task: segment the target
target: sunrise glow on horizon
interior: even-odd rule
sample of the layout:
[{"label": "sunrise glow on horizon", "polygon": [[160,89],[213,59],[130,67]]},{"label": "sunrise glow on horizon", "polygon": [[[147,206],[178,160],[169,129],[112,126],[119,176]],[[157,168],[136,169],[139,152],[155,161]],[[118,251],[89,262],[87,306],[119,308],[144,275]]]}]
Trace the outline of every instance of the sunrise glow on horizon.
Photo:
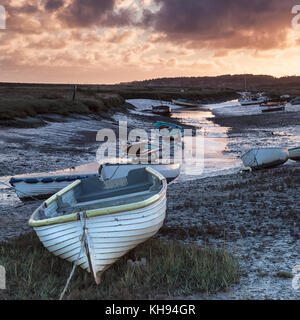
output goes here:
[{"label": "sunrise glow on horizon", "polygon": [[0,0],[0,5],[6,9],[6,29],[0,31],[0,82],[78,83],[87,84],[110,84],[166,77],[216,76],[226,74],[263,74],[278,77],[285,76],[300,75],[299,61],[300,39],[300,29],[292,27],[292,19],[296,16],[291,11],[300,1],[260,0],[249,1],[243,0],[214,1],[202,0],[80,0]]}]

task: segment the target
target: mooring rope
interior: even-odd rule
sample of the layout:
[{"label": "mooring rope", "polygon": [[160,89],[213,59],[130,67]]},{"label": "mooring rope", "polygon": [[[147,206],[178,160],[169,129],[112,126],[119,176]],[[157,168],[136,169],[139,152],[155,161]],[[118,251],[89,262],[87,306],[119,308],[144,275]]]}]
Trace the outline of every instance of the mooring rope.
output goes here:
[{"label": "mooring rope", "polygon": [[80,220],[83,221],[83,232],[81,242],[82,242],[80,251],[78,256],[74,264],[70,274],[68,278],[65,286],[64,289],[61,294],[59,300],[62,300],[68,287],[72,277],[75,271],[77,264],[79,260],[84,247],[86,242],[86,219],[84,213],[81,212],[80,215]]},{"label": "mooring rope", "polygon": [[109,180],[113,179],[117,172],[120,168],[120,165],[118,165],[114,172],[109,179],[111,179]]}]

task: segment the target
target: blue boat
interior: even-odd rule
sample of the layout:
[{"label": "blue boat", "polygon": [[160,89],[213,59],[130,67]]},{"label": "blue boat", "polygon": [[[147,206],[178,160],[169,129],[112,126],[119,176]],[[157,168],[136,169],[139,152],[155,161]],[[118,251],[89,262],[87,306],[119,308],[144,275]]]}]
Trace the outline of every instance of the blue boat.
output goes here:
[{"label": "blue boat", "polygon": [[157,123],[156,121],[155,128],[157,130],[168,129],[170,133],[173,130],[180,130],[182,137],[184,134],[184,128],[179,125],[167,122],[159,121]]},{"label": "blue boat", "polygon": [[39,173],[20,176],[12,177],[9,182],[10,184],[15,190],[17,194],[20,199],[24,200],[32,198],[46,198],[50,196],[69,185],[71,183],[76,180],[81,180],[86,179],[91,177],[95,177],[99,176],[99,163],[91,163],[89,164],[80,166],[76,168],[46,173]]}]

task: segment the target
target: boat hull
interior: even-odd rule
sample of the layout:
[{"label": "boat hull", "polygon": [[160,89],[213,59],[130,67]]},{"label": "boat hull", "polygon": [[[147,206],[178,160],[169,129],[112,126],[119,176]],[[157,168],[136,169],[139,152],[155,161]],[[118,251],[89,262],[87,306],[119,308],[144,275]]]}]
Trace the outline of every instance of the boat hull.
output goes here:
[{"label": "boat hull", "polygon": [[263,109],[262,107],[261,111],[264,113],[279,111],[284,111],[285,109],[285,107],[283,106],[281,107],[271,108],[267,108]]},{"label": "boat hull", "polygon": [[157,123],[156,121],[155,128],[157,130],[161,130],[165,129],[169,130],[171,136],[172,132],[175,132],[179,130],[181,134],[181,136],[184,136],[184,131],[183,127],[180,126],[172,123],[159,121]]},{"label": "boat hull", "polygon": [[[80,176],[76,176],[64,175],[54,177],[50,174],[42,178],[37,176],[38,177],[26,178],[22,179],[16,178],[18,179],[12,178],[10,181],[10,183],[13,187],[18,197],[22,200],[29,200],[33,198],[44,199],[54,194],[69,185],[74,181],[79,178],[79,179],[83,179],[88,178],[94,176],[98,176],[97,172],[89,174]],[[50,182],[43,182],[43,180],[48,180],[50,179]],[[64,181],[55,181],[58,180],[64,179]]]},{"label": "boat hull", "polygon": [[105,164],[101,166],[101,176],[103,180],[113,179],[117,179],[127,176],[128,172],[134,169],[143,168],[149,167],[163,175],[167,180],[168,184],[169,183],[176,179],[180,175],[181,169],[181,164],[177,163],[178,164]]},{"label": "boat hull", "polygon": [[300,105],[300,98],[296,98],[291,101],[291,105]]},{"label": "boat hull", "polygon": [[242,156],[242,160],[245,167],[249,167],[255,170],[256,170],[275,167],[284,164],[289,158],[289,154],[287,150],[278,148],[266,148],[262,149],[252,149]]},{"label": "boat hull", "polygon": [[257,105],[262,103],[266,100],[241,100],[239,101],[242,106],[243,106]]},{"label": "boat hull", "polygon": [[187,102],[175,100],[173,100],[172,103],[179,106],[188,107],[201,107],[201,105],[196,103]]},{"label": "boat hull", "polygon": [[[46,199],[67,186],[77,179],[83,179],[95,176],[99,176],[99,172],[95,169],[101,165],[96,164],[91,167],[92,172],[84,175],[59,175],[53,176],[50,172],[48,176],[32,176],[29,178],[12,178],[10,182],[19,198],[24,202],[33,198],[42,199]],[[103,167],[101,175],[102,179],[106,180],[113,176],[113,178],[120,178],[126,176],[130,170],[149,167],[161,173],[166,178],[168,183],[172,182],[174,180],[180,175],[181,169],[181,164],[139,164],[113,165],[107,164],[101,166]],[[41,182],[45,179],[51,179],[51,182]],[[54,181],[57,179],[66,179],[63,181]],[[118,169],[115,175],[112,174]]]},{"label": "boat hull", "polygon": [[171,107],[167,106],[152,106],[152,113],[159,115],[163,115],[167,116],[171,115]]},{"label": "boat hull", "polygon": [[285,104],[261,104],[261,111],[264,113],[269,112],[280,111],[284,111],[285,109]]},{"label": "boat hull", "polygon": [[18,197],[22,200],[26,200],[31,199],[31,197],[37,198],[44,199],[52,195],[73,182],[79,179],[79,180],[87,178],[98,175],[99,165],[97,162],[95,162],[73,168],[64,170],[55,171],[47,173],[36,173],[25,175],[21,175],[12,177],[9,182],[14,189]]},{"label": "boat hull", "polygon": [[300,161],[300,147],[291,149],[287,150],[289,151],[289,158],[292,160],[296,161]]},{"label": "boat hull", "polygon": [[[101,274],[119,259],[135,247],[155,235],[163,225],[166,215],[167,197],[166,199],[167,186],[166,179],[157,172],[147,167],[144,172],[148,172],[148,176],[141,181],[136,174],[143,169],[131,172],[126,178],[126,182],[136,179],[136,185],[127,185],[128,193],[123,194],[124,186],[112,186],[108,183],[102,182],[93,178],[84,181],[78,180],[57,193],[42,204],[32,215],[28,224],[32,226],[43,245],[50,252],[63,259],[76,264],[86,271],[91,273],[97,284],[100,283]],[[142,185],[142,181],[146,182],[146,186]],[[96,194],[98,200],[93,200]],[[110,188],[115,190],[113,195]]]},{"label": "boat hull", "polygon": [[171,115],[171,112],[165,111],[152,111],[152,113],[158,115],[167,116]]},{"label": "boat hull", "polygon": [[[120,258],[138,245],[147,240],[156,234],[162,226],[165,218],[166,206],[166,195],[160,201],[146,208],[119,213],[106,216],[100,216],[87,219],[86,224],[87,232],[89,236],[91,258],[93,262],[93,271],[99,284],[101,273],[103,272]],[[82,232],[82,226],[81,221],[75,221],[62,224],[39,227],[34,227],[35,232],[46,249],[55,255],[70,262],[74,263],[78,258],[82,244],[80,239]],[[89,265],[88,258],[83,250],[78,261],[78,265],[87,272],[91,272]]]}]

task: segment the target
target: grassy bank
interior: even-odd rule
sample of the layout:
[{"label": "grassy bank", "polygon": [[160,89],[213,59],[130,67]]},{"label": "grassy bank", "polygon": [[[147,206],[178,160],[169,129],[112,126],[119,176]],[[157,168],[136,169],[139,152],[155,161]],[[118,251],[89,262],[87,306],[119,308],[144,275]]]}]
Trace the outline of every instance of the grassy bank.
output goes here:
[{"label": "grassy bank", "polygon": [[[223,251],[215,251],[211,249],[188,246],[173,242],[163,242],[153,239],[141,245],[121,259],[103,274],[101,285],[96,286],[88,273],[77,267],[64,299],[140,299],[171,298],[176,296],[187,295],[199,292],[209,293],[225,289],[239,280],[239,267],[236,258]],[[7,278],[7,290],[0,291],[0,299],[58,299],[72,268],[70,263],[54,256],[45,249],[39,241],[34,233],[20,237],[9,243],[0,243],[0,264],[6,268]],[[145,257],[147,262],[145,266],[133,267],[127,264],[128,258],[137,261]]]},{"label": "grassy bank", "polygon": [[52,99],[42,98],[39,99],[22,97],[18,98],[4,98],[0,99],[0,120],[12,120],[17,118],[36,117],[37,115],[56,114],[66,116],[70,114],[89,114],[94,113],[100,115],[106,113],[113,108],[116,108],[125,103],[124,99],[116,95],[113,95],[109,97],[96,99],[86,98],[81,98],[73,101],[62,98],[56,98]]},{"label": "grassy bank", "polygon": [[66,116],[70,114],[93,114],[104,115],[110,112],[113,112],[124,105],[126,99],[136,99],[140,98],[144,99],[165,100],[170,101],[176,98],[184,98],[200,100],[204,103],[216,102],[236,98],[237,96],[234,90],[218,88],[186,88],[182,92],[182,88],[170,87],[142,87],[131,85],[81,85],[77,88],[75,100],[73,102],[73,86],[69,85],[53,85],[31,84],[8,84],[0,83],[0,121],[10,121],[19,118],[23,119],[27,117],[33,118],[39,115],[52,114]]},{"label": "grassy bank", "polygon": [[0,120],[4,121],[9,121],[18,118],[24,119],[28,117],[34,118],[40,115],[42,116],[51,114],[65,116],[72,114],[96,114],[102,116],[106,115],[122,107],[125,103],[125,99],[115,93],[92,93],[88,91],[83,92],[78,89],[76,92],[75,99],[73,99],[73,87],[64,85],[28,85],[16,84],[2,85],[0,87]]}]

